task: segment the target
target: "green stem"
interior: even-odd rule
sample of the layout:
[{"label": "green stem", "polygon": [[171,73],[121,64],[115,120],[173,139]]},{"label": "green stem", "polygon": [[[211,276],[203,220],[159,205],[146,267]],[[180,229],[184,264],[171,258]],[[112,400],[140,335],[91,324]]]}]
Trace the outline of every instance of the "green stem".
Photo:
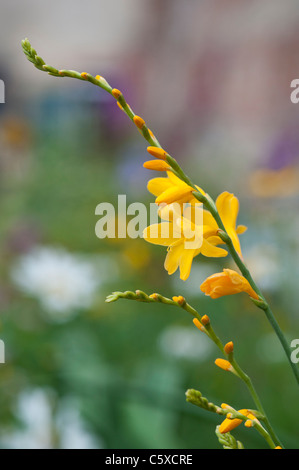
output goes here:
[{"label": "green stem", "polygon": [[[226,354],[224,346],[220,339],[215,332],[210,323],[208,323],[205,327],[207,333],[210,338],[214,343],[220,350],[224,356],[226,356],[230,363],[232,365],[238,376],[245,384],[248,390],[251,395],[257,409],[261,414],[263,416],[263,420],[269,432],[269,434],[262,427],[263,431],[260,433],[266,438],[264,434],[267,434],[267,441],[271,448],[275,448],[276,445],[283,446],[272,427],[263,407],[261,401],[255,388],[249,376],[244,372],[235,359],[232,353],[230,354]],[[192,307],[189,304],[185,304],[184,309],[200,320],[201,318],[197,311]],[[269,435],[272,437],[269,439]]]},{"label": "green stem", "polygon": [[[275,443],[273,441],[271,437],[267,431],[264,428],[261,424],[257,423],[255,423],[254,426],[266,441],[271,449],[275,449],[277,447]],[[281,445],[280,447],[282,447]]]},{"label": "green stem", "polygon": [[199,193],[193,192],[194,196],[201,202],[202,202],[213,216],[218,226],[225,234],[225,240],[228,250],[243,276],[249,283],[253,289],[260,297],[261,301],[254,302],[258,307],[264,311],[269,322],[273,328],[285,352],[297,382],[299,385],[299,370],[295,363],[291,362],[291,350],[287,341],[271,309],[265,298],[253,279],[250,272],[240,257],[233,244],[231,239],[227,233],[219,214],[213,201]]},{"label": "green stem", "polygon": [[252,397],[259,412],[263,415],[263,419],[268,429],[270,435],[274,442],[279,446],[283,447],[272,427],[268,419],[259,397],[253,384],[250,378],[241,368],[235,359],[233,357],[229,359],[229,361],[236,371],[241,379],[243,380],[247,387]]},{"label": "green stem", "polygon": [[[235,370],[236,374],[244,383],[247,387],[249,392],[251,395],[256,407],[269,430],[269,433],[274,442],[275,442],[282,447],[272,428],[264,410],[258,395],[249,377],[241,368],[234,358],[233,353],[228,354],[225,352],[225,348],[222,342],[215,332],[210,322],[204,326],[205,330],[204,331],[219,349],[223,355],[227,358]],[[125,299],[151,303],[153,302],[166,304],[182,308],[183,309],[201,322],[203,318],[184,298],[181,303],[157,293],[149,295],[142,291],[136,290],[137,291],[114,292],[106,298],[106,302],[114,302],[121,298]]]}]

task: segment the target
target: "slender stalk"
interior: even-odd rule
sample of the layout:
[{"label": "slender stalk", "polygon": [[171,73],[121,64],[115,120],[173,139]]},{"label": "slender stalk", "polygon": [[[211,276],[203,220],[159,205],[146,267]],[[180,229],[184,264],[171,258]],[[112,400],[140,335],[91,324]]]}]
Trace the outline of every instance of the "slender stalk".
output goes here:
[{"label": "slender stalk", "polygon": [[[245,384],[260,415],[259,417],[264,421],[268,431],[263,428],[261,433],[266,439],[271,448],[275,447],[276,445],[283,446],[276,435],[268,419],[257,392],[254,387],[250,378],[242,369],[234,357],[233,353],[227,354],[223,343],[217,335],[208,318],[208,322],[204,326],[204,331],[228,360],[234,369],[236,374]],[[145,302],[150,303],[155,302],[175,306],[181,308],[190,314],[200,322],[203,322],[203,316],[182,297],[179,301],[165,297],[163,295],[155,293],[155,294],[148,295],[142,291],[138,290],[135,292],[131,291],[121,292],[115,292],[106,298],[106,302],[114,302],[120,298]],[[256,426],[257,429],[260,433],[260,429]]]},{"label": "slender stalk", "polygon": [[259,412],[263,415],[263,420],[266,425],[270,435],[274,442],[278,445],[282,447],[282,445],[277,436],[271,425],[263,407],[260,399],[253,384],[251,379],[241,368],[235,359],[231,358],[229,361],[236,371],[247,387]]},{"label": "slender stalk", "polygon": [[[214,203],[212,205],[210,200],[204,196],[196,192],[193,195],[202,202],[204,200],[204,204],[211,213],[224,235],[223,239],[226,244],[230,254],[243,275],[247,280],[253,289],[260,297],[260,301],[253,301],[257,306],[264,311],[268,320],[275,332],[285,352],[297,382],[299,385],[299,370],[295,363],[291,362],[291,351],[288,343],[272,311],[269,305],[258,286],[257,286],[252,277],[250,272],[235,249],[231,239],[227,233]],[[219,236],[223,236],[220,232]]]}]

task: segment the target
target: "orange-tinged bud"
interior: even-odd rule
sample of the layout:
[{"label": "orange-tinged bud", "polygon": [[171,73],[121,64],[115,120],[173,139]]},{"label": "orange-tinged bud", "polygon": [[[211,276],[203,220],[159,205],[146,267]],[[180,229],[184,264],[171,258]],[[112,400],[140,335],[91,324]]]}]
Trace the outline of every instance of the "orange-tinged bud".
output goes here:
[{"label": "orange-tinged bud", "polygon": [[144,168],[152,170],[161,171],[169,171],[171,168],[165,161],[161,160],[152,160],[145,162],[143,165]]},{"label": "orange-tinged bud", "polygon": [[224,351],[227,353],[225,354],[229,354],[233,352],[234,348],[233,342],[231,341],[229,342],[224,346]]},{"label": "orange-tinged bud", "polygon": [[111,92],[115,99],[118,99],[121,95],[122,94],[121,91],[115,88],[111,90],[113,91]]},{"label": "orange-tinged bud", "polygon": [[135,115],[133,119],[134,122],[137,127],[137,128],[141,130],[145,124],[145,121],[140,117],[136,115]]},{"label": "orange-tinged bud", "polygon": [[244,425],[248,428],[253,427],[253,422],[250,418],[249,420],[245,421]]},{"label": "orange-tinged bud", "polygon": [[179,305],[183,305],[186,302],[184,297],[180,295],[181,296],[174,296],[172,297],[173,301],[177,302]]},{"label": "orange-tinged bud", "polygon": [[101,80],[104,78],[100,75],[96,75],[95,79],[100,81]]},{"label": "orange-tinged bud", "polygon": [[81,75],[82,78],[87,79],[88,75],[86,72],[82,72]]},{"label": "orange-tinged bud", "polygon": [[159,159],[165,160],[167,156],[167,155],[166,151],[161,148],[152,146],[148,146],[150,147],[147,147],[147,151],[153,156]]},{"label": "orange-tinged bud", "polygon": [[249,414],[249,410],[247,409],[240,409],[242,410],[238,410],[238,413],[243,414],[241,415],[248,416]]},{"label": "orange-tinged bud", "polygon": [[158,294],[156,293],[152,293],[154,294],[149,295],[149,297],[155,300],[158,300]]},{"label": "orange-tinged bud", "polygon": [[205,329],[204,327],[197,318],[194,318],[193,321],[194,325],[201,331],[204,331]]},{"label": "orange-tinged bud", "polygon": [[214,274],[215,275],[210,276],[201,284],[200,289],[207,295],[214,299],[216,299],[223,296],[230,295],[242,292],[245,292],[253,298],[258,300],[260,298],[252,288],[247,280],[242,276],[235,271],[228,269],[223,269],[223,272]]},{"label": "orange-tinged bud", "polygon": [[282,447],[278,446],[276,446],[275,449],[282,449]]},{"label": "orange-tinged bud", "polygon": [[232,419],[226,418],[221,424],[219,428],[220,433],[224,434],[225,433],[229,432],[238,426],[242,423],[242,420],[238,419]]},{"label": "orange-tinged bud", "polygon": [[[248,412],[247,417],[249,418],[248,422],[249,420],[252,424],[248,426],[250,427],[254,425],[254,421],[255,422],[259,423],[259,421],[252,413]],[[246,426],[246,423],[245,424]]]},{"label": "orange-tinged bud", "polygon": [[179,186],[174,186],[170,187],[163,192],[157,197],[155,201],[158,205],[163,203],[170,204],[174,202],[183,201],[187,201],[191,198],[193,189],[190,187],[186,185],[177,185]]},{"label": "orange-tinged bud", "polygon": [[204,315],[201,319],[202,324],[205,326],[209,324],[210,322],[210,320],[208,316],[206,315]]},{"label": "orange-tinged bud", "polygon": [[[237,418],[232,419],[226,418],[221,424],[219,428],[220,433],[224,434],[225,433],[229,432],[238,426],[242,423],[242,420]],[[245,416],[247,416],[249,412],[248,411],[247,409],[238,410],[239,413]]]},{"label": "orange-tinged bud", "polygon": [[232,371],[233,369],[233,368],[229,361],[225,360],[225,359],[218,358],[215,360],[215,364],[220,368],[226,371]]},{"label": "orange-tinged bud", "polygon": [[222,403],[221,406],[222,409],[226,409],[231,408],[231,406],[225,403]]}]

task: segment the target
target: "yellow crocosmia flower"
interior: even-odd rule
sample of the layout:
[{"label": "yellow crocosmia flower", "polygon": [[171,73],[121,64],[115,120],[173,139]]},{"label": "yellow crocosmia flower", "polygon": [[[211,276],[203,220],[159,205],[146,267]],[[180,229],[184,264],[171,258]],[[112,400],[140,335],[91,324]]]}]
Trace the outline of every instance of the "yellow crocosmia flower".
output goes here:
[{"label": "yellow crocosmia flower", "polygon": [[240,256],[242,256],[240,244],[238,236],[246,231],[247,227],[242,225],[236,226],[239,209],[239,202],[237,198],[234,194],[227,192],[222,192],[218,197],[216,201],[216,206],[221,219],[224,225],[225,229],[227,233],[231,239],[234,247]]},{"label": "yellow crocosmia flower", "polygon": [[[226,418],[221,424],[219,428],[220,433],[222,433],[223,434],[231,431],[242,423],[242,421],[241,419],[233,418],[235,419]],[[242,409],[237,411],[239,412],[239,413],[245,416],[248,416],[249,412],[247,409]]]},{"label": "yellow crocosmia flower", "polygon": [[[171,172],[167,172],[167,178],[157,178],[151,179],[148,183],[148,189],[156,198],[155,202],[158,204],[164,203],[169,204],[176,202],[181,204],[186,203],[196,204],[199,201],[194,197],[192,193],[195,190]],[[217,197],[216,204],[217,209],[226,231],[231,239],[234,246],[239,255],[242,257],[241,249],[238,235],[243,234],[248,228],[243,225],[236,226],[239,209],[239,202],[237,198],[234,194],[227,192],[223,192]],[[215,235],[219,228],[214,218],[211,213],[206,210],[204,212],[205,224],[215,229]],[[204,194],[205,193],[200,187],[196,186],[197,190]],[[219,244],[223,244],[223,241],[219,239]]]},{"label": "yellow crocosmia flower", "polygon": [[[164,203],[169,204],[176,202],[181,204],[186,203],[198,203],[198,201],[193,195],[194,188],[188,185],[175,175],[171,172],[167,172],[167,177],[163,178],[155,178],[150,180],[147,187],[150,193],[156,196],[155,202],[158,204]],[[196,186],[197,190],[204,194],[204,191],[200,188]]]},{"label": "yellow crocosmia flower", "polygon": [[252,288],[247,280],[242,276],[235,271],[230,269],[223,269],[223,272],[214,274],[210,276],[201,284],[200,288],[202,292],[214,299],[216,299],[223,296],[230,295],[242,292],[245,292],[251,297],[258,300],[260,298]]},{"label": "yellow crocosmia flower", "polygon": [[216,246],[219,242],[219,237],[215,236],[215,229],[207,225],[197,225],[197,221],[203,221],[202,209],[194,206],[185,208],[182,213],[179,204],[168,205],[159,210],[159,216],[165,220],[160,223],[151,225],[144,230],[143,235],[144,239],[151,243],[169,247],[164,266],[169,274],[173,274],[179,267],[180,271],[180,278],[185,281],[190,274],[193,258],[200,253],[205,256],[210,257],[222,257],[227,255],[227,251]]}]

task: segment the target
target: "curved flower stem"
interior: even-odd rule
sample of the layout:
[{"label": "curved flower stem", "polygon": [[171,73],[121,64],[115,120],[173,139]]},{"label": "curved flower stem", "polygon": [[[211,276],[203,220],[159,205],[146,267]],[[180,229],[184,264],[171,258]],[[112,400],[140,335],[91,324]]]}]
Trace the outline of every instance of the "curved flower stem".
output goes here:
[{"label": "curved flower stem", "polygon": [[234,358],[228,360],[235,370],[246,385],[253,399],[258,410],[263,416],[263,420],[266,425],[270,435],[274,442],[278,445],[282,447],[282,445],[279,440],[270,423],[263,408],[262,404],[253,384],[250,377],[244,372]]},{"label": "curved flower stem", "polygon": [[[192,389],[188,389],[186,392],[186,400],[190,403],[208,411],[217,413],[217,414],[226,416],[230,415],[229,419],[237,419],[245,422],[248,420],[248,416],[244,415],[240,412],[230,406],[226,405],[220,407],[211,402],[205,397],[203,397],[200,391]],[[254,419],[252,422],[252,426],[256,428],[256,429],[266,441],[271,449],[282,446],[277,446],[265,428],[263,427],[258,419]],[[225,444],[227,443],[227,439],[225,439],[225,436],[228,436],[228,433],[221,434],[219,430],[219,426],[217,426],[216,431],[219,440],[220,437],[220,443]],[[238,447],[229,445],[229,446],[224,448],[244,448],[240,442]],[[252,414],[254,410],[250,410]],[[229,438],[232,438],[231,434]],[[255,411],[256,415],[258,413]]]},{"label": "curved flower stem", "polygon": [[[243,381],[247,388],[259,413],[259,418],[264,421],[268,431],[267,431],[261,426],[256,426],[258,431],[260,432],[260,427],[263,429],[261,433],[271,447],[279,446],[283,447],[275,433],[267,417],[258,395],[249,376],[241,368],[232,353],[228,354],[226,353],[225,348],[222,342],[215,332],[208,318],[208,320],[202,330],[211,339],[221,352],[228,360],[232,366],[235,374]],[[203,322],[203,316],[187,302],[185,298],[181,297],[181,301],[177,301],[163,296],[163,295],[156,293],[148,295],[142,291],[138,290],[135,292],[131,291],[121,292],[114,292],[106,298],[106,302],[113,302],[121,298],[126,299],[150,303],[154,302],[166,304],[179,307],[186,311],[199,321],[200,323]]]},{"label": "curved flower stem", "polygon": [[258,301],[252,299],[256,306],[264,311],[269,322],[273,328],[285,352],[297,382],[299,385],[299,370],[295,363],[291,362],[291,351],[288,343],[272,311],[261,291],[254,281],[250,272],[240,257],[233,244],[231,239],[228,235],[218,212],[215,204],[210,197],[207,197],[197,192],[193,192],[194,196],[205,205],[205,206],[213,216],[219,228],[220,228],[219,235],[226,244],[227,248],[233,259],[243,275],[260,298]]},{"label": "curved flower stem", "polygon": [[251,395],[257,409],[260,412],[267,427],[270,435],[273,442],[282,447],[282,445],[272,427],[266,414],[256,390],[250,378],[242,369],[237,362],[232,354],[228,354],[225,352],[224,345],[215,333],[213,329],[210,324],[205,326],[209,336],[227,359],[233,367],[236,374],[245,384],[248,390]]}]

